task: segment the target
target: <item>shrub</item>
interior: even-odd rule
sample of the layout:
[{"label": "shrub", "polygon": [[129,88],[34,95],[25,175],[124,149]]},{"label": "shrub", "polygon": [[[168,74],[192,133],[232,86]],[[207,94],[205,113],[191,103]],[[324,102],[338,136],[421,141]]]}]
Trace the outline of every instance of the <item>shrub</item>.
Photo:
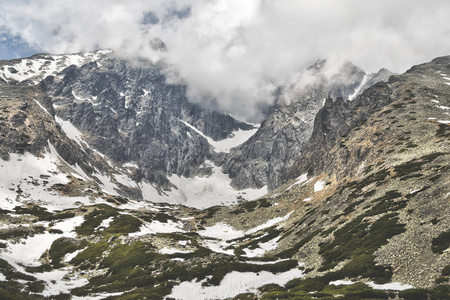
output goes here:
[{"label": "shrub", "polygon": [[95,264],[101,256],[104,251],[108,248],[108,244],[106,241],[102,241],[98,243],[89,244],[89,246],[83,251],[77,254],[70,262],[70,263],[74,265],[78,265],[86,261],[92,264]]},{"label": "shrub", "polygon": [[407,289],[409,290],[400,291],[398,295],[399,297],[404,299],[405,300],[427,300],[428,298],[428,294],[427,290],[421,289]]},{"label": "shrub", "polygon": [[139,231],[142,224],[142,222],[134,217],[130,215],[121,215],[117,217],[116,217],[113,222],[110,223],[109,227],[104,230],[104,233],[112,233],[110,234],[119,233],[129,233]]},{"label": "shrub", "polygon": [[107,205],[97,205],[96,208],[92,212],[85,216],[85,221],[79,226],[75,228],[76,233],[80,235],[86,235],[93,234],[96,228],[101,224],[104,219],[118,215],[117,211],[113,208]]},{"label": "shrub", "polygon": [[438,236],[432,240],[432,250],[434,253],[438,253],[442,254],[450,245],[450,229],[449,231],[443,232],[440,234]]},{"label": "shrub", "polygon": [[65,238],[59,238],[53,242],[49,250],[49,255],[51,260],[51,264],[56,268],[59,268],[63,266],[61,263],[61,259],[68,253],[74,252],[78,247],[76,244],[69,240]]}]

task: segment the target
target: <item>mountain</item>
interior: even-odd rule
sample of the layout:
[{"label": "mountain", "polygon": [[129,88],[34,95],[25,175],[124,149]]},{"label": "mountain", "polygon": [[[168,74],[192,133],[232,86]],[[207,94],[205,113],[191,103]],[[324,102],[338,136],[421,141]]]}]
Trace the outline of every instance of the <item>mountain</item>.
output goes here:
[{"label": "mountain", "polygon": [[[238,121],[225,114],[215,113],[188,102],[182,86],[165,84],[157,65],[144,61],[139,67],[105,53],[101,58],[72,66],[64,66],[37,83],[38,74],[28,71],[25,80],[12,79],[8,72],[21,61],[2,62],[0,89],[1,166],[0,181],[0,298],[15,299],[282,299],[448,299],[450,270],[449,241],[450,215],[449,196],[450,56],[438,58],[365,88],[370,77],[350,63],[332,81],[319,61],[309,72],[323,79],[302,81],[280,90],[277,105],[260,127]],[[256,200],[230,205],[218,205],[216,197],[229,204],[249,194],[238,194],[230,185],[251,185],[257,182],[273,186],[269,193]],[[259,144],[268,159],[264,161],[259,152],[248,156],[247,174],[261,170],[261,176],[239,175],[247,168],[237,168],[242,155]],[[198,208],[162,202],[178,203],[182,193],[194,200],[196,195],[210,195],[215,206],[189,202]],[[293,133],[294,138],[285,141],[282,134],[275,135],[289,159],[285,162],[267,137],[279,131]],[[307,109],[309,134],[300,139],[298,121],[287,116],[302,115],[301,106]],[[275,179],[267,180],[266,168],[257,166],[272,163],[276,169],[276,158],[282,165]],[[236,170],[232,180],[220,170],[222,163],[224,170]],[[191,164],[185,161],[194,150],[197,154]],[[225,123],[216,127],[209,120],[221,119]],[[350,73],[358,79],[345,81]]]},{"label": "mountain", "polygon": [[[223,173],[218,166],[223,160],[230,148],[244,142],[257,128],[253,125],[236,120],[228,114],[209,110],[187,100],[185,85],[167,84],[160,66],[149,61],[130,62],[117,58],[106,50],[93,53],[62,55],[37,55],[27,59],[3,62],[1,77],[7,85],[25,89],[39,82],[40,93],[45,95],[39,103],[45,107],[65,134],[77,144],[83,153],[93,154],[107,167],[89,167],[84,158],[77,161],[69,160],[71,165],[79,164],[81,171],[77,174],[101,184],[109,193],[141,199],[177,203],[200,207],[207,207],[226,202],[235,202],[242,199],[252,199],[265,193],[266,189],[237,191],[230,186],[228,176]],[[41,143],[38,150],[45,151],[46,143]],[[205,182],[204,177],[212,178],[211,182]]]},{"label": "mountain", "polygon": [[326,99],[337,99],[351,100],[363,90],[379,81],[386,81],[392,73],[385,69],[375,74],[367,74],[363,71],[349,62],[343,63],[337,70],[329,71],[336,66],[330,65],[326,61],[320,60],[310,67],[291,85],[279,92],[277,104],[270,115],[261,125],[257,132],[247,141],[232,151],[230,157],[223,166],[223,170],[233,178],[232,185],[239,189],[251,187],[260,188],[267,185],[270,191],[282,184],[286,173],[302,152],[313,131],[314,117],[324,104]]}]

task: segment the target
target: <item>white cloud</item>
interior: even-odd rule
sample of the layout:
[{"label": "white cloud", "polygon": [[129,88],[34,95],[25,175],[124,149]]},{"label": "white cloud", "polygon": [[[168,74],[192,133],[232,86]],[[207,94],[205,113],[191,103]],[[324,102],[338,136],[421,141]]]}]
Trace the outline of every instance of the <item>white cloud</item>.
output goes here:
[{"label": "white cloud", "polygon": [[448,54],[448,41],[450,37],[450,2],[446,0],[375,0],[371,1],[345,0],[179,0],[123,1],[115,0],[77,1],[73,0],[57,1],[46,0],[36,1],[3,0],[0,4],[0,27],[20,36],[32,46],[48,52],[74,52],[108,47],[127,57],[143,56],[155,60],[162,55],[152,50],[149,41],[158,35],[166,44],[169,51],[164,54],[166,59],[189,86],[191,96],[199,101],[208,101],[212,106],[246,116],[252,115],[256,105],[271,102],[270,93],[275,86],[286,82],[296,73],[321,58],[338,57],[347,59],[369,72],[374,72],[385,66],[395,72],[402,72],[413,65],[430,60],[436,56]]}]

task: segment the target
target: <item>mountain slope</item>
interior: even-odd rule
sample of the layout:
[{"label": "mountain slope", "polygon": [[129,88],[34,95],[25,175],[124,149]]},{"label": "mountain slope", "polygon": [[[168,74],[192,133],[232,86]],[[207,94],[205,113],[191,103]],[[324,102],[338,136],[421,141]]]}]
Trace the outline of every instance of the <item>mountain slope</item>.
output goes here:
[{"label": "mountain slope", "polygon": [[260,187],[268,185],[269,191],[282,184],[287,171],[302,152],[312,133],[315,115],[324,104],[326,99],[352,99],[366,88],[379,81],[385,81],[392,73],[386,70],[382,70],[376,74],[366,74],[359,68],[348,62],[341,65],[337,71],[332,69],[337,68],[326,61],[318,61],[299,77],[292,85],[281,91],[278,97],[278,102],[273,111],[262,124],[254,136],[232,152],[229,158],[223,166],[224,171],[233,178],[232,185],[240,189],[250,187]]}]

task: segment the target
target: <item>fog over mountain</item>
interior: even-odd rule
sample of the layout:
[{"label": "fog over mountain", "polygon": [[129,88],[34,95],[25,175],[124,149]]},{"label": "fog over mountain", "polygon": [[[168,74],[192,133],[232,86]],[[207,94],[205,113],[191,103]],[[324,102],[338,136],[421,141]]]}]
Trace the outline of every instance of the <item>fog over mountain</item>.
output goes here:
[{"label": "fog over mountain", "polygon": [[[188,83],[190,99],[248,120],[259,121],[261,109],[273,102],[272,92],[279,86],[287,84],[303,70],[319,59],[327,58],[335,64],[329,63],[330,73],[339,68],[343,61],[351,61],[367,72],[375,72],[384,67],[398,73],[403,72],[412,65],[447,53],[450,25],[447,19],[450,8],[449,1],[374,1],[370,3],[350,0],[340,1],[321,0],[317,1],[213,0],[164,1],[160,0],[127,2],[115,0],[83,1],[7,1],[0,2],[0,59],[11,58],[31,49],[41,52],[58,53],[69,53],[107,48],[126,58],[146,58],[155,61],[163,60],[167,67],[166,72],[171,81]],[[155,43],[159,38],[164,44]]]}]

